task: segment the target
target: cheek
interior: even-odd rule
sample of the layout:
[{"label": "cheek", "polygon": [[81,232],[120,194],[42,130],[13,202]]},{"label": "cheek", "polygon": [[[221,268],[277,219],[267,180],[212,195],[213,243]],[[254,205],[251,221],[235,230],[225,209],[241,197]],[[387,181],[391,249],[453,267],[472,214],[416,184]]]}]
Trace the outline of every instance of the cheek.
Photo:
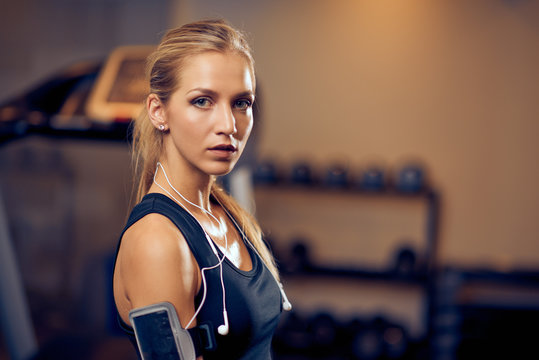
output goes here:
[{"label": "cheek", "polygon": [[181,122],[182,126],[185,127],[191,128],[195,126],[199,127],[202,126],[209,115],[206,113],[193,108],[187,108],[182,112],[182,116],[177,119]]},{"label": "cheek", "polygon": [[173,146],[177,148],[182,153],[186,151],[188,152],[192,149],[194,144],[200,144],[201,142],[200,126],[195,126],[195,121],[192,121],[192,119],[185,116],[180,117],[176,117],[171,121],[170,126],[170,139],[173,143]]},{"label": "cheek", "polygon": [[238,129],[238,132],[240,136],[241,136],[243,141],[247,141],[249,137],[253,127],[254,122],[253,121],[253,117],[249,115],[242,124],[241,129]]},{"label": "cheek", "polygon": [[190,142],[196,142],[199,137],[205,132],[204,124],[207,123],[204,119],[204,115],[199,112],[193,111],[184,111],[180,116],[176,116],[171,120],[175,123],[171,125],[171,132],[175,132],[177,137],[181,138],[185,141]]}]

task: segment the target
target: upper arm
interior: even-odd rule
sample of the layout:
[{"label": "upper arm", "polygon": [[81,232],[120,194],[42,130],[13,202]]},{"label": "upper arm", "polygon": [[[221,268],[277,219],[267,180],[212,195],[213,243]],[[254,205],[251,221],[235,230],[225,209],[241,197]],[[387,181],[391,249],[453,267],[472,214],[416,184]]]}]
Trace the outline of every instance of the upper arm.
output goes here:
[{"label": "upper arm", "polygon": [[178,314],[182,327],[185,327],[194,314],[194,299],[199,287],[199,269],[187,243],[179,230],[166,217],[156,214],[149,214],[137,222],[125,233],[120,247],[115,274],[115,281],[118,285],[115,289],[115,297],[117,302],[122,302],[122,296],[125,302],[124,306],[119,306],[120,314],[125,322],[128,318],[129,310],[163,301],[167,301],[173,304]]}]

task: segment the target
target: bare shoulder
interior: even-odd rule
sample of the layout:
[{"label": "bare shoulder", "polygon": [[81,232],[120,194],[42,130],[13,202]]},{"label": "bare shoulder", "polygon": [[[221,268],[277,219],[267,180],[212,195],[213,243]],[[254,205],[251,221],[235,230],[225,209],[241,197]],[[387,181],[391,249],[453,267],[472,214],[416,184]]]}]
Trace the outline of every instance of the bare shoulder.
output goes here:
[{"label": "bare shoulder", "polygon": [[188,245],[180,230],[166,217],[158,214],[148,214],[138,221],[130,228],[124,234],[120,248],[120,253],[121,259],[125,266],[135,273],[143,272],[148,273],[159,271],[166,271],[164,275],[170,271],[185,270],[192,268],[196,264]]},{"label": "bare shoulder", "polygon": [[121,243],[114,276],[115,286],[115,298],[121,314],[124,319],[130,309],[162,301],[172,302],[175,306],[186,308],[186,304],[191,304],[200,284],[198,266],[182,233],[168,218],[158,214],[148,214],[131,226],[124,234]]},{"label": "bare shoulder", "polygon": [[186,244],[182,234],[167,217],[153,213],[145,216],[132,225],[125,233],[122,239],[120,250],[129,257],[132,256],[144,258],[136,260],[146,260],[150,261],[156,257],[182,255],[173,250],[178,250],[184,244]]}]

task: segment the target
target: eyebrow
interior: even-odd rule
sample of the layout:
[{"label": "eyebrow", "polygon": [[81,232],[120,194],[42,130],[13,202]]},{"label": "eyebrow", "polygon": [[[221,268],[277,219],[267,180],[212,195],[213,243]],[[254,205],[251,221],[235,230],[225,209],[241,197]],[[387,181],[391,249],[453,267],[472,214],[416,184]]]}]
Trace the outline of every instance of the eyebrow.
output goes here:
[{"label": "eyebrow", "polygon": [[251,91],[244,91],[246,92],[242,92],[236,95],[237,98],[244,97],[251,97],[253,101],[255,98],[255,94]]},{"label": "eyebrow", "polygon": [[[189,94],[197,91],[210,96],[214,97],[218,97],[218,93],[217,92],[210,89],[197,87],[199,88],[194,88],[188,91],[187,94]],[[234,96],[235,98],[246,97],[250,97],[255,98],[255,94],[252,91],[248,90],[247,91],[241,92],[237,94]]]}]

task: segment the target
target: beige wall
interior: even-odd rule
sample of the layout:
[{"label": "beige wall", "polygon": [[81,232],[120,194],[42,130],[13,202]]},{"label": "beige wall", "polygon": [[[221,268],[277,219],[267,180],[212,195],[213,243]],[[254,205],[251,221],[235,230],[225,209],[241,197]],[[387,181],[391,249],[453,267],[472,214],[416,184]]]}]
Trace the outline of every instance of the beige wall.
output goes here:
[{"label": "beige wall", "polygon": [[384,0],[292,1],[191,1],[178,2],[173,10],[173,25],[207,16],[222,16],[250,33],[256,56],[259,83],[263,92],[263,131],[260,141],[261,155],[288,159],[309,156],[320,164],[344,158],[356,169],[373,159],[380,159],[392,167],[409,157],[418,157],[427,163],[433,183],[443,194],[442,226],[440,240],[440,256],[446,262],[472,265],[491,264],[506,267],[539,265],[539,193],[536,187],[539,180],[536,139],[539,134],[539,2],[522,0],[441,1],[423,0],[395,1]]},{"label": "beige wall", "polygon": [[[0,97],[13,95],[76,59],[94,58],[116,45],[154,41],[170,17],[170,26],[207,16],[223,16],[249,33],[255,51],[259,83],[262,91],[261,155],[290,160],[308,155],[321,165],[345,157],[356,170],[373,159],[379,159],[389,166],[394,166],[407,157],[419,157],[428,164],[433,183],[443,194],[443,206],[440,250],[443,261],[470,264],[493,262],[503,265],[537,266],[539,262],[539,225],[536,219],[539,212],[539,167],[535,158],[539,150],[535,142],[539,129],[539,72],[539,2],[530,0],[410,0],[404,1],[382,0],[272,0],[173,0],[170,13],[162,14],[170,2],[164,0],[149,8],[144,1],[120,1],[111,8],[106,0],[71,2],[56,0],[43,9],[37,0],[14,4],[3,15],[1,44],[7,56],[0,57]],[[40,29],[39,35],[31,32],[32,23]],[[135,26],[142,18],[146,19],[145,27]]]}]

